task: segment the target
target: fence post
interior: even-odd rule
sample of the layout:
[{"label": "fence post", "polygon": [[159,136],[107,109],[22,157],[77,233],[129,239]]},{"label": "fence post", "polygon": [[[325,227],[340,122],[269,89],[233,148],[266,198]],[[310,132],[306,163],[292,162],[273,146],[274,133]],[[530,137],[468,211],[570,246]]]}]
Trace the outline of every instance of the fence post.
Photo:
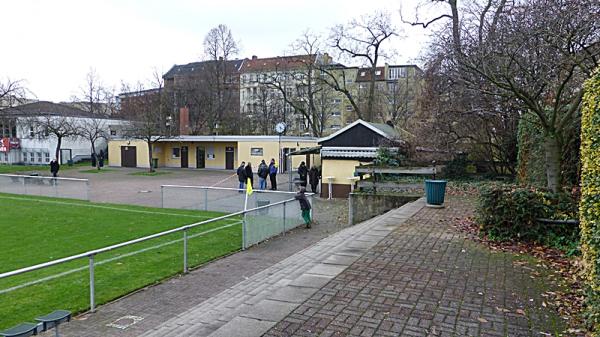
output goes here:
[{"label": "fence post", "polygon": [[161,208],[164,208],[164,187],[165,186],[161,185]]},{"label": "fence post", "polygon": [[188,236],[187,229],[184,229],[183,232],[183,257],[184,273],[188,273]]},{"label": "fence post", "polygon": [[286,208],[287,202],[284,202],[283,205],[283,233],[285,236],[286,230]]},{"label": "fence post", "polygon": [[205,211],[208,211],[208,189],[206,188],[203,190],[205,191],[204,196]]},{"label": "fence post", "polygon": [[245,212],[243,217],[242,224],[242,250],[245,250],[247,247],[247,227],[246,214]]},{"label": "fence post", "polygon": [[26,179],[26,177],[23,177],[23,194],[27,195]]},{"label": "fence post", "polygon": [[350,193],[348,197],[348,225],[351,226],[354,224],[354,205],[353,201],[354,201],[353,193]]},{"label": "fence post", "polygon": [[90,281],[89,279],[90,293],[90,312],[95,312],[95,285],[94,278],[95,280],[94,271],[94,255],[92,254],[90,255],[89,256],[89,273]]}]

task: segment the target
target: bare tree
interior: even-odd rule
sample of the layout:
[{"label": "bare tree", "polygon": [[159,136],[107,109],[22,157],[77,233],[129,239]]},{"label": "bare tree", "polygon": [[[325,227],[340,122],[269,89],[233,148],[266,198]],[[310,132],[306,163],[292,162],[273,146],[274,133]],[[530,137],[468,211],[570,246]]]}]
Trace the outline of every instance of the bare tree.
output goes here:
[{"label": "bare tree", "polygon": [[600,51],[600,27],[597,23],[599,19],[600,5],[594,0],[573,1],[543,0],[533,0],[526,2],[510,2],[503,0],[468,3],[461,7],[456,0],[438,0],[438,4],[446,6],[448,12],[428,21],[411,23],[426,27],[432,22],[447,18],[451,19],[436,36],[435,47],[443,54],[444,64],[449,69],[450,79],[459,85],[460,90],[471,90],[480,94],[510,98],[518,107],[517,111],[525,112],[543,130],[547,184],[549,188],[556,191],[562,185],[561,156],[571,139],[577,136],[575,132],[582,98],[582,82],[599,63]]},{"label": "bare tree", "polygon": [[26,102],[28,91],[23,85],[23,81],[16,81],[9,78],[4,81],[0,81],[0,137],[16,137],[16,120],[4,112],[8,109]]},{"label": "bare tree", "polygon": [[[367,67],[370,77],[369,85],[365,108],[356,110],[359,116],[370,121],[374,118],[374,111],[376,100],[376,89],[375,85],[376,79],[375,75],[377,66],[379,62],[389,56],[383,46],[385,42],[398,35],[398,29],[392,24],[390,13],[378,12],[371,15],[364,15],[357,19],[351,21],[345,25],[337,25],[332,28],[330,39],[332,47],[338,51],[340,59],[347,60],[358,61],[360,66]],[[334,85],[334,88],[340,88],[343,86]]]},{"label": "bare tree", "polygon": [[121,96],[121,113],[124,118],[130,122],[125,131],[125,136],[134,139],[138,139],[144,141],[147,146],[149,162],[149,172],[155,172],[152,164],[154,144],[161,140],[170,137],[168,121],[169,113],[168,104],[165,104],[166,100],[162,84],[159,77],[159,81],[153,84],[154,88],[146,90],[140,82],[133,89],[125,83],[122,88],[124,93]]},{"label": "bare tree", "polygon": [[252,128],[260,131],[260,134],[265,135],[274,134],[274,126],[277,121],[283,120],[283,105],[286,102],[282,102],[281,96],[277,90],[266,86],[259,86],[257,92],[257,99],[252,107],[252,112],[253,116],[252,120],[255,124]]},{"label": "bare tree", "polygon": [[[90,142],[91,146],[92,154],[93,158],[99,159],[97,152],[96,144],[99,140],[108,138],[108,127],[106,119],[102,118],[98,117],[90,118],[83,119],[77,126],[76,130],[78,136]],[[99,164],[96,165],[98,170],[102,169]]]},{"label": "bare tree", "polygon": [[61,160],[60,152],[63,140],[66,138],[75,138],[78,134],[77,129],[75,126],[75,119],[72,117],[46,114],[46,115],[27,117],[26,124],[28,126],[32,129],[35,135],[40,138],[52,137],[57,139],[57,144],[55,150],[55,158]]}]

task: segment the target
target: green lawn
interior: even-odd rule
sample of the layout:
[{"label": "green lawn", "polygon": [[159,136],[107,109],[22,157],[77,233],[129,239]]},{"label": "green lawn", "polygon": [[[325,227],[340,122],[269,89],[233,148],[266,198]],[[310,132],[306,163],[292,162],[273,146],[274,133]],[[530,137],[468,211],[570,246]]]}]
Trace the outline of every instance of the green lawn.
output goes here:
[{"label": "green lawn", "polygon": [[[0,174],[9,174],[23,172],[30,172],[45,173],[50,174],[49,169],[49,165],[46,164],[42,165],[10,165],[0,164]],[[71,166],[65,165],[60,165],[60,171],[74,169],[79,169],[89,167],[91,168],[91,163],[88,161],[82,161],[75,164]]]},{"label": "green lawn", "polygon": [[[0,252],[0,273],[111,245],[218,216],[222,213],[140,207],[87,202],[75,200],[0,194],[0,232],[2,236],[2,248]],[[0,280],[0,330],[24,321],[30,321],[35,317],[57,309],[67,309],[76,312],[86,310],[89,305],[89,288],[88,259],[84,258],[56,266]],[[129,246],[95,256],[96,304],[104,303],[140,288],[181,272],[182,268],[182,232],[170,235]],[[199,226],[188,231],[188,261],[192,267],[241,249],[241,225],[237,217]],[[209,233],[203,232],[229,225]],[[28,286],[19,287],[27,283],[34,283]]]}]

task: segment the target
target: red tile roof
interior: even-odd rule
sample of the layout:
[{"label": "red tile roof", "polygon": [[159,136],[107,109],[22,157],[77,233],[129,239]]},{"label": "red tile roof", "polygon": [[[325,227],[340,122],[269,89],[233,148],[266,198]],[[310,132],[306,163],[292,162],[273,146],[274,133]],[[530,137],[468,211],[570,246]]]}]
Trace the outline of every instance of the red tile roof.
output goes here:
[{"label": "red tile roof", "polygon": [[251,72],[256,72],[271,71],[280,69],[282,70],[295,69],[303,67],[308,63],[315,63],[316,55],[312,55],[300,55],[266,58],[256,58],[254,57],[245,61],[240,70],[242,73]]}]

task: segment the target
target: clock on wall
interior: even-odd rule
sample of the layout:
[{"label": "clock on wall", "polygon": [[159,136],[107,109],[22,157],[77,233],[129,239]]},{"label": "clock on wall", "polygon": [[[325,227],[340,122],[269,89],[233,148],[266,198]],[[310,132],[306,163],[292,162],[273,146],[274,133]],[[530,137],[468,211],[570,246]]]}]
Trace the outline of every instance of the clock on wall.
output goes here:
[{"label": "clock on wall", "polygon": [[285,132],[286,128],[286,124],[282,122],[278,123],[277,123],[275,127],[275,131],[279,134],[283,134]]}]

